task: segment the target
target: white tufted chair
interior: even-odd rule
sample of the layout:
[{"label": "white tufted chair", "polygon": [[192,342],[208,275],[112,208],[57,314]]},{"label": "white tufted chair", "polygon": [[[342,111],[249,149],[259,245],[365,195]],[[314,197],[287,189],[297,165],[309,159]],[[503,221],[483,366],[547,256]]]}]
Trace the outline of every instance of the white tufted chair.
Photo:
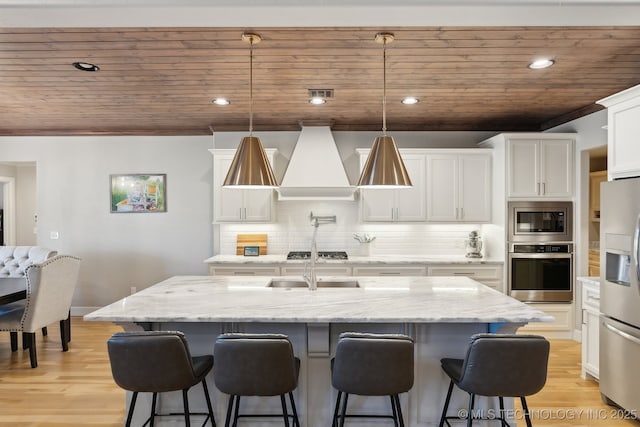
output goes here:
[{"label": "white tufted chair", "polygon": [[[5,278],[21,278],[25,277],[25,271],[28,266],[36,263],[40,263],[56,255],[56,251],[44,247],[36,246],[0,246],[0,279]],[[2,283],[0,280],[0,287]]]},{"label": "white tufted chair", "polygon": [[25,271],[27,287],[27,296],[24,300],[0,306],[0,331],[11,331],[11,351],[17,351],[17,333],[22,332],[25,343],[24,347],[29,347],[32,368],[37,367],[36,346],[35,336],[36,331],[56,321],[60,322],[61,339],[63,351],[68,351],[69,312],[73,295],[78,279],[80,259],[74,256],[60,255],[47,260],[42,263],[29,266]]},{"label": "white tufted chair", "polygon": [[[56,255],[58,252],[41,246],[0,246],[0,287],[10,282],[25,281],[25,271],[28,266],[36,263],[40,263]],[[43,335],[47,336],[47,329],[45,326],[42,330]]]}]

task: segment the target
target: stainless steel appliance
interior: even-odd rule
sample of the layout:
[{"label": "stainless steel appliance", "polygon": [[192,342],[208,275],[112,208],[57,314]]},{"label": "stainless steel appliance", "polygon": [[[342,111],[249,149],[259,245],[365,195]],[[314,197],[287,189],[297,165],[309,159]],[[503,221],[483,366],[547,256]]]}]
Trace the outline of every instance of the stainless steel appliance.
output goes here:
[{"label": "stainless steel appliance", "polygon": [[640,395],[639,391],[640,375],[637,365],[640,360],[640,248],[639,244],[640,232],[640,178],[635,178],[601,183],[601,281],[599,361],[600,389],[604,400],[637,414],[640,410]]},{"label": "stainless steel appliance", "polygon": [[572,242],[573,212],[573,203],[568,201],[519,201],[508,203],[508,222],[509,242],[542,242],[546,243],[555,242]]},{"label": "stainless steel appliance", "polygon": [[[347,260],[349,255],[344,251],[318,251],[318,258],[322,259],[333,260]],[[287,260],[306,260],[311,258],[311,251],[292,251],[287,254]]]},{"label": "stainless steel appliance", "polygon": [[509,295],[521,301],[532,302],[570,302],[573,298],[573,244],[565,244],[515,243],[510,245],[508,260]]}]

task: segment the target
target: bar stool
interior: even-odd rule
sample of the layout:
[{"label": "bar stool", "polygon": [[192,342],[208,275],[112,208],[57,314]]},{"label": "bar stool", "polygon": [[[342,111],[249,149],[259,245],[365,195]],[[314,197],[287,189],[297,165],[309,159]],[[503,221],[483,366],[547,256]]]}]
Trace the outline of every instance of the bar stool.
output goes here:
[{"label": "bar stool", "polygon": [[[230,395],[226,419],[225,427],[229,427],[231,423],[231,417],[233,411],[233,426],[235,427],[239,417],[283,417],[285,427],[289,427],[289,417],[285,395],[289,396],[294,427],[300,426],[292,391],[297,387],[300,362],[294,355],[292,345],[287,336],[280,334],[223,334],[218,337],[214,345],[214,354],[216,361],[214,369],[214,377],[216,386],[221,392]],[[283,415],[275,414],[239,414],[240,396],[280,396]]]},{"label": "bar stool", "polygon": [[[338,391],[332,423],[332,427],[343,426],[347,417],[392,418],[395,426],[405,426],[398,394],[410,391],[414,381],[414,342],[409,336],[397,334],[376,334],[347,332],[340,335],[336,350],[335,357],[332,361],[332,385]],[[391,404],[392,415],[347,415],[346,411],[349,394],[354,394],[364,396],[389,396]]]},{"label": "bar stool", "polygon": [[472,426],[472,418],[475,396],[499,396],[500,418],[502,425],[510,426],[504,418],[504,404],[503,397],[520,397],[527,426],[532,426],[525,397],[536,393],[542,389],[546,381],[549,351],[549,343],[544,337],[535,335],[487,334],[477,334],[472,337],[464,359],[442,358],[441,363],[442,369],[451,379],[439,426],[450,425],[447,419],[460,419],[446,416],[454,384],[469,394],[469,406],[466,426]]},{"label": "bar stool", "polygon": [[[181,332],[148,331],[129,333],[116,333],[107,342],[109,356],[113,378],[118,386],[133,393],[125,426],[130,426],[137,398],[139,392],[153,392],[151,416],[146,420],[145,425],[150,422],[153,427],[155,417],[165,415],[184,415],[186,427],[190,427],[190,415],[207,415],[202,426],[204,426],[210,418],[212,427],[216,426],[205,377],[213,367],[213,355],[191,357],[185,337]],[[157,394],[163,392],[182,390],[184,414],[156,414]],[[209,413],[193,413],[189,411],[188,390],[200,381],[202,384]]]}]

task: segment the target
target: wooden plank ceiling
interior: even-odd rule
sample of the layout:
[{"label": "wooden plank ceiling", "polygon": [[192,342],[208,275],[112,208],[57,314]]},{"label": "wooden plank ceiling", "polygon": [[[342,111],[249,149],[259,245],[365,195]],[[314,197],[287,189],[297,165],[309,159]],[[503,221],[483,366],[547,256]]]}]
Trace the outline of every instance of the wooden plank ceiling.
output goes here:
[{"label": "wooden plank ceiling", "polygon": [[[0,135],[210,135],[210,125],[217,131],[248,131],[249,103],[249,45],[241,41],[242,31],[258,32],[264,40],[254,47],[254,127],[256,131],[300,130],[300,121],[309,124],[331,124],[333,130],[381,130],[383,73],[382,47],[373,40],[378,31],[392,31],[397,39],[388,46],[387,77],[387,110],[389,131],[420,130],[538,131],[602,108],[593,103],[599,99],[640,83],[640,27],[455,27],[341,28],[26,28],[0,29]],[[322,106],[308,104],[308,89],[334,89],[334,97]],[[557,64],[546,70],[531,70],[526,67],[531,60],[542,56],[554,58]],[[101,71],[93,73],[76,70],[71,63],[82,60],[98,65]],[[421,103],[411,106],[402,105],[399,100],[408,95],[419,97]],[[213,106],[212,99],[219,96],[230,98],[231,106]]]}]

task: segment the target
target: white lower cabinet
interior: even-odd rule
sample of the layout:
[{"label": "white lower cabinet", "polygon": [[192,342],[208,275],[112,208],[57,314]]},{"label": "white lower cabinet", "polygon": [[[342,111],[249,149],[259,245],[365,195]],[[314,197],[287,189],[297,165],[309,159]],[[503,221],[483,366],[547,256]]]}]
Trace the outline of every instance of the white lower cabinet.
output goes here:
[{"label": "white lower cabinet", "polygon": [[357,265],[353,267],[353,275],[356,276],[424,276],[426,273],[426,267],[418,265],[400,265],[394,266],[390,265],[382,266],[369,266]]},{"label": "white lower cabinet", "polygon": [[574,313],[574,307],[572,303],[528,303],[534,308],[544,312],[552,316],[556,319],[552,322],[534,322],[526,325],[518,330],[519,333],[533,333],[543,335],[549,338],[562,338],[569,339],[572,337]]},{"label": "white lower cabinet", "polygon": [[468,264],[464,265],[456,264],[435,264],[428,267],[427,275],[432,276],[467,276],[492,288],[503,293],[503,264]]},{"label": "white lower cabinet", "polygon": [[592,377],[599,380],[599,320],[600,290],[598,285],[589,281],[581,281],[582,285],[582,367],[581,372],[582,378]]},{"label": "white lower cabinet", "polygon": [[249,266],[227,265],[211,265],[209,268],[209,275],[228,276],[280,276],[280,269],[279,265],[257,265]]}]

